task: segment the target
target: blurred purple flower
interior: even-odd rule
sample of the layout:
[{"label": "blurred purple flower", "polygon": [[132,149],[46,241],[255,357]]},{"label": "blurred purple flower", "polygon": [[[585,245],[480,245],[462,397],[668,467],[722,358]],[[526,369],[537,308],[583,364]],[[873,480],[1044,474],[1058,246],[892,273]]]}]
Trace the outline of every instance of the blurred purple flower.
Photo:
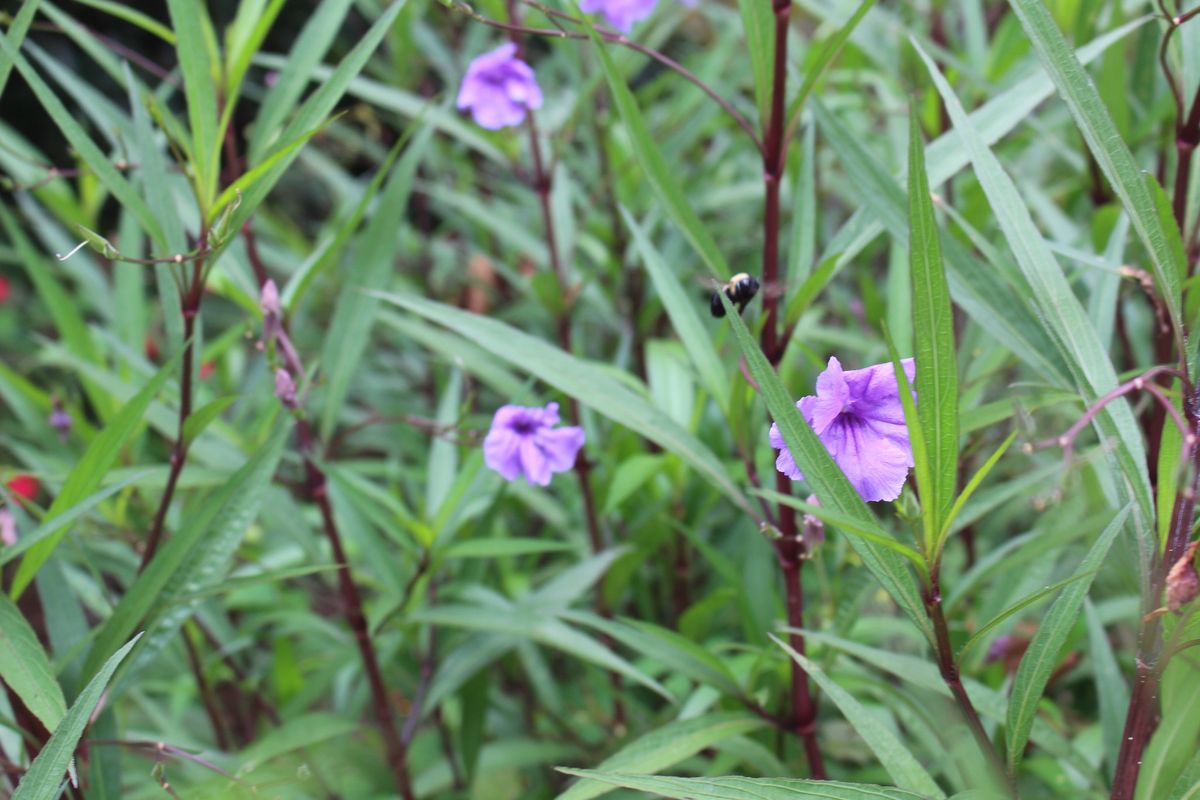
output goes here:
[{"label": "blurred purple flower", "polygon": [[65,440],[69,433],[72,427],[73,421],[70,415],[60,404],[56,398],[53,402],[52,410],[48,420],[49,425],[58,432],[61,438]]},{"label": "blurred purple flower", "polygon": [[654,10],[657,0],[581,0],[580,9],[586,13],[601,13],[610,25],[623,33],[627,34],[631,31],[633,24],[649,16]]},{"label": "blurred purple flower", "polygon": [[516,56],[517,48],[514,43],[507,43],[474,59],[469,66],[458,95],[457,106],[461,111],[469,109],[476,123],[485,129],[494,130],[517,125],[524,121],[528,110],[541,108],[543,96],[530,66]]},{"label": "blurred purple flower", "polygon": [[[803,397],[796,405],[846,476],[865,501],[895,500],[900,494],[909,469],[913,464],[912,451],[893,367],[890,362],[844,372],[837,358],[830,358],[826,370],[819,375],[816,383],[817,395]],[[795,480],[804,479],[776,424],[772,424],[769,434],[770,446],[780,451],[776,463],[777,470]],[[910,358],[901,361],[910,382],[915,378],[915,361]]]},{"label": "blurred purple flower", "polygon": [[7,547],[11,547],[17,543],[16,522],[13,514],[6,508],[0,508],[0,543]]},{"label": "blurred purple flower", "polygon": [[550,403],[543,408],[506,405],[496,411],[490,430],[483,443],[485,463],[509,482],[522,474],[530,485],[548,485],[552,474],[571,469],[585,440],[584,430],[580,427],[552,427],[559,423],[558,403]]}]

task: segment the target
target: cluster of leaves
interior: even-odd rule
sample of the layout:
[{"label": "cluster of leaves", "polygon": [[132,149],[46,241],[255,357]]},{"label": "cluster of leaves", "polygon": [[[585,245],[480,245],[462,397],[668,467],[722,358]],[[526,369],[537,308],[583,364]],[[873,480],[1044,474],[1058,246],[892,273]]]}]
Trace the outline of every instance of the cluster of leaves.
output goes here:
[{"label": "cluster of leaves", "polygon": [[[889,4],[795,0],[790,12],[784,219],[777,297],[785,339],[777,366],[759,349],[763,305],[710,320],[707,284],[762,260],[763,153],[706,88],[763,131],[773,98],[773,3],[662,5],[625,46],[581,23],[570,37],[524,37],[546,99],[534,129],[482,132],[453,108],[466,63],[506,35],[481,19],[573,24],[534,3],[444,7],[428,0],[171,0],[160,13],[109,0],[23,0],[0,34],[0,169],[7,187],[0,208],[0,485],[23,473],[41,482],[32,499],[1,492],[18,537],[0,549],[0,792],[20,797],[482,797],[938,798],[979,796],[990,781],[954,690],[968,696],[1010,791],[1025,797],[1107,797],[1119,762],[1144,616],[1161,604],[1155,579],[1174,508],[1195,477],[1179,463],[1193,445],[1148,398],[1109,395],[1176,345],[1186,371],[1195,356],[1192,248],[1150,166],[1173,167],[1177,106],[1159,65],[1164,24],[1127,4],[1089,0]],[[895,507],[865,506],[793,406],[832,353],[854,368],[916,355],[918,404],[905,403],[917,468]],[[588,439],[582,468],[541,490],[487,471],[479,443],[498,405],[578,404]],[[1139,762],[1138,799],[1187,798],[1200,791],[1200,699],[1193,656],[1184,648],[1155,675],[1162,715]],[[786,593],[774,537],[785,506],[823,519],[827,541],[806,541],[802,595]],[[1187,96],[1200,84],[1200,23],[1178,25],[1160,57]],[[816,782],[792,713],[798,664],[818,699],[815,738],[832,781]],[[807,479],[804,493],[774,493],[767,422],[775,419]],[[1151,631],[1154,646],[1196,642],[1189,604]],[[1093,427],[1061,454],[1019,447],[1065,431],[1086,409]],[[259,302],[267,278],[279,285],[279,320]],[[1184,183],[1184,216],[1200,210],[1199,180]],[[279,369],[295,380],[295,400],[276,395]],[[1161,395],[1195,420],[1176,385]]]}]

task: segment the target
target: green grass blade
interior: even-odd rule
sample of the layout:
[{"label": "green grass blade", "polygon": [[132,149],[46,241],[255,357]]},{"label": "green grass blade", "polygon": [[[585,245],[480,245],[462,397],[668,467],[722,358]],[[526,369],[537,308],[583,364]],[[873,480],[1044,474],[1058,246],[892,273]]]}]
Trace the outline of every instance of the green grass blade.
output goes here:
[{"label": "green grass blade", "polygon": [[964,661],[967,653],[975,646],[982,641],[987,634],[1012,616],[1074,582],[1086,578],[1094,578],[1095,573],[1083,573],[1074,575],[1033,592],[1017,601],[1002,611],[983,625],[963,644],[958,653],[957,660],[961,665]]},{"label": "green grass blade", "polygon": [[623,217],[633,236],[634,242],[642,257],[643,264],[650,275],[656,292],[705,387],[724,412],[728,413],[729,383],[725,368],[719,357],[708,328],[698,312],[695,293],[688,293],[665,262],[645,232],[628,212],[622,209]]},{"label": "green grass blade", "polygon": [[[208,216],[217,185],[220,157],[221,138],[218,134],[217,86],[217,65],[212,64],[204,33],[212,28],[205,4],[184,0],[167,0],[172,27],[177,36],[176,49],[183,80],[189,124],[191,129],[194,176],[198,202],[202,213]],[[205,218],[204,223],[209,223],[212,219]]]},{"label": "green grass blade", "polygon": [[59,797],[62,780],[70,765],[74,751],[113,674],[142,635],[138,634],[110,657],[83,690],[24,775],[12,796],[12,800],[54,800]]},{"label": "green grass blade", "polygon": [[431,139],[432,129],[424,127],[396,164],[381,193],[377,207],[355,250],[356,268],[341,290],[326,339],[323,360],[329,370],[320,426],[322,436],[327,437],[333,430],[349,392],[352,381],[370,342],[370,335],[381,301],[370,292],[386,289],[393,276],[397,235],[406,217],[408,202],[416,172]]},{"label": "green grass blade", "polygon": [[957,358],[950,293],[944,269],[937,225],[925,167],[925,151],[914,107],[910,114],[909,187],[909,244],[916,371],[915,382],[919,414],[929,460],[929,491],[923,491],[922,506],[931,553],[936,554],[940,545],[933,539],[944,526],[952,505],[956,487],[958,459],[958,389]]},{"label": "green grass blade", "polygon": [[1090,588],[1094,577],[1130,512],[1130,506],[1126,506],[1113,519],[1097,539],[1074,574],[1083,578],[1066,588],[1045,615],[1025,654],[1022,658],[1013,682],[1007,714],[1007,757],[1010,767],[1014,769],[1020,762],[1032,729],[1036,711],[1046,685],[1058,661],[1059,654],[1071,630],[1078,621],[1080,610]]},{"label": "green grass blade", "polygon": [[352,0],[323,0],[310,16],[292,47],[286,62],[287,68],[278,70],[279,79],[268,91],[253,125],[248,151],[248,162],[256,164],[260,162],[271,145],[282,135],[285,119],[295,108],[316,67],[329,49],[352,4]]},{"label": "green grass blade", "polygon": [[1182,337],[1180,305],[1182,281],[1186,275],[1186,266],[1171,245],[1144,173],[1135,160],[1128,146],[1121,137],[1096,87],[1077,59],[1042,0],[1010,0],[1010,4],[1060,95],[1066,103],[1092,154],[1129,215],[1134,228],[1149,254],[1159,294],[1166,306],[1177,336]]},{"label": "green grass blade", "polygon": [[[981,185],[1011,251],[1033,291],[1033,297],[1084,401],[1090,403],[1117,386],[1116,372],[1089,318],[1021,199],[1015,185],[970,122],[959,101],[935,63],[918,45],[914,45],[926,64],[951,119],[964,144]],[[1122,478],[1119,482],[1122,494],[1135,500],[1134,528],[1137,535],[1143,575],[1149,575],[1149,563],[1155,548],[1154,536],[1148,527],[1154,516],[1142,437],[1127,401],[1119,400],[1108,404],[1095,420],[1101,436],[1115,442],[1113,457]]]},{"label": "green grass blade", "polygon": [[738,4],[753,78],[754,93],[760,120],[767,120],[772,96],[772,70],[774,55],[774,15],[771,3],[757,0],[738,0]]},{"label": "green grass blade", "polygon": [[[797,409],[776,372],[770,365],[739,315],[722,292],[721,299],[750,373],[758,383],[767,406],[806,481],[818,497],[822,506],[847,517],[860,529],[888,539],[874,516]],[[853,537],[849,541],[867,566],[897,603],[932,642],[932,630],[912,574],[901,556],[888,549],[859,537]]]},{"label": "green grass blade", "polygon": [[193,582],[210,576],[204,565],[211,563],[207,556],[216,548],[230,549],[224,543],[231,537],[239,540],[257,512],[262,495],[278,464],[291,424],[277,427],[271,438],[209,498],[196,510],[188,515],[186,525],[167,541],[122,597],[112,614],[99,630],[84,666],[84,674],[92,674],[119,642],[168,604],[163,599],[202,590]]},{"label": "green grass blade", "polygon": [[788,121],[789,126],[794,124],[797,116],[802,110],[805,102],[820,79],[824,75],[861,21],[875,4],[875,0],[863,0],[854,12],[832,37],[822,42],[814,59],[806,65],[804,82],[789,104],[785,117]]},{"label": "green grass blade", "polygon": [[23,56],[19,53],[6,36],[0,34],[0,51],[14,64],[54,123],[86,164],[124,207],[135,216],[142,227],[155,241],[161,242],[163,238],[161,229],[149,208],[137,192],[79,124],[74,116]]},{"label": "green grass blade", "polygon": [[934,798],[944,798],[945,794],[921,764],[891,729],[887,726],[870,710],[839,685],[816,664],[772,634],[771,639],[784,650],[805,671],[842,713],[853,728],[866,743],[898,786]]},{"label": "green grass blade", "polygon": [[49,731],[53,731],[67,712],[66,702],[46,653],[33,630],[15,604],[5,596],[0,595],[0,679]]},{"label": "green grass blade", "polygon": [[458,333],[512,366],[533,375],[619,424],[623,425],[677,455],[694,468],[744,511],[753,514],[750,504],[715,455],[703,444],[656,407],[613,378],[606,372],[504,323],[419,297],[399,294],[379,294],[387,301]]},{"label": "green grass blade", "polygon": [[[9,23],[7,35],[11,44],[16,48],[20,47],[28,31],[37,12],[41,0],[24,0],[20,9]],[[13,66],[12,60],[5,53],[0,55],[0,97],[2,97]]]},{"label": "green grass blade", "polygon": [[[652,774],[670,767],[729,738],[761,730],[766,724],[764,720],[744,712],[719,712],[687,719],[674,721],[640,736],[597,765],[596,770],[621,773]],[[615,787],[604,782],[584,779],[558,795],[556,800],[590,800],[612,791]]]},{"label": "green grass blade", "polygon": [[1001,444],[971,478],[955,501],[945,519],[943,528],[938,538],[939,545],[943,545],[953,530],[954,522],[963,508],[1016,438],[1017,432],[1013,431]]},{"label": "green grass blade", "polygon": [[[117,462],[125,445],[141,426],[149,405],[177,367],[177,357],[167,362],[112,418],[92,441],[83,455],[71,470],[61,490],[52,503],[43,521],[43,525],[88,499],[100,486],[105,477]],[[69,529],[68,525],[59,529],[51,536],[28,550],[17,569],[10,592],[11,598],[19,598],[41,567],[54,551]]]},{"label": "green grass blade", "polygon": [[605,46],[593,33],[594,44],[616,107],[624,124],[628,130],[637,162],[668,214],[677,225],[714,277],[722,279],[729,277],[731,272],[714,239],[688,202],[670,170],[644,119],[635,99],[624,78],[619,72]]},{"label": "green grass blade", "polygon": [[[330,115],[355,77],[364,69],[368,60],[391,29],[397,17],[405,5],[406,0],[394,0],[363,35],[337,66],[300,107],[275,141],[279,143],[288,143],[320,124]],[[294,149],[244,192],[243,201],[231,221],[230,230],[237,230],[248,220],[301,151]],[[252,154],[251,163],[258,164],[272,154],[264,148],[256,157]],[[276,144],[276,150],[287,146]],[[303,89],[304,82],[300,81],[299,90]],[[265,124],[262,120],[255,127]]]},{"label": "green grass blade", "polygon": [[608,783],[612,785],[675,800],[784,800],[929,800],[924,796],[900,789],[873,785],[783,778],[715,777],[667,777],[608,773],[597,770],[583,770],[559,768],[561,772]]}]

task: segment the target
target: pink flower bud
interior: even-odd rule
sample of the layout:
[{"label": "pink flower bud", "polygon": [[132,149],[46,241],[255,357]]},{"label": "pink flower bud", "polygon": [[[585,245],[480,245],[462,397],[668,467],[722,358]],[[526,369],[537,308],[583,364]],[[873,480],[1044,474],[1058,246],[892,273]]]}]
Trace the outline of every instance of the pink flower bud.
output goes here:
[{"label": "pink flower bud", "polygon": [[277,368],[275,375],[275,395],[282,402],[284,406],[290,409],[294,409],[297,407],[296,388],[293,378],[287,370],[283,368]]}]

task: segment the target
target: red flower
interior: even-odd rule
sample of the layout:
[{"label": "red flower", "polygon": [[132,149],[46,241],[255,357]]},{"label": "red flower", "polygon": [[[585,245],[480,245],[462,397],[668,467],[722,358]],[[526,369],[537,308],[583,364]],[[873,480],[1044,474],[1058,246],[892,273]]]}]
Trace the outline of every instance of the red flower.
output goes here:
[{"label": "red flower", "polygon": [[3,305],[8,299],[10,295],[10,285],[6,278],[0,275],[0,305]]},{"label": "red flower", "polygon": [[201,380],[207,380],[213,373],[215,369],[215,366],[213,362],[209,361],[210,362],[203,362],[200,367],[199,372],[199,376]]},{"label": "red flower", "polygon": [[40,483],[34,476],[26,474],[20,474],[13,477],[7,481],[6,485],[9,491],[15,495],[27,501],[33,501],[37,496],[40,489]]}]

